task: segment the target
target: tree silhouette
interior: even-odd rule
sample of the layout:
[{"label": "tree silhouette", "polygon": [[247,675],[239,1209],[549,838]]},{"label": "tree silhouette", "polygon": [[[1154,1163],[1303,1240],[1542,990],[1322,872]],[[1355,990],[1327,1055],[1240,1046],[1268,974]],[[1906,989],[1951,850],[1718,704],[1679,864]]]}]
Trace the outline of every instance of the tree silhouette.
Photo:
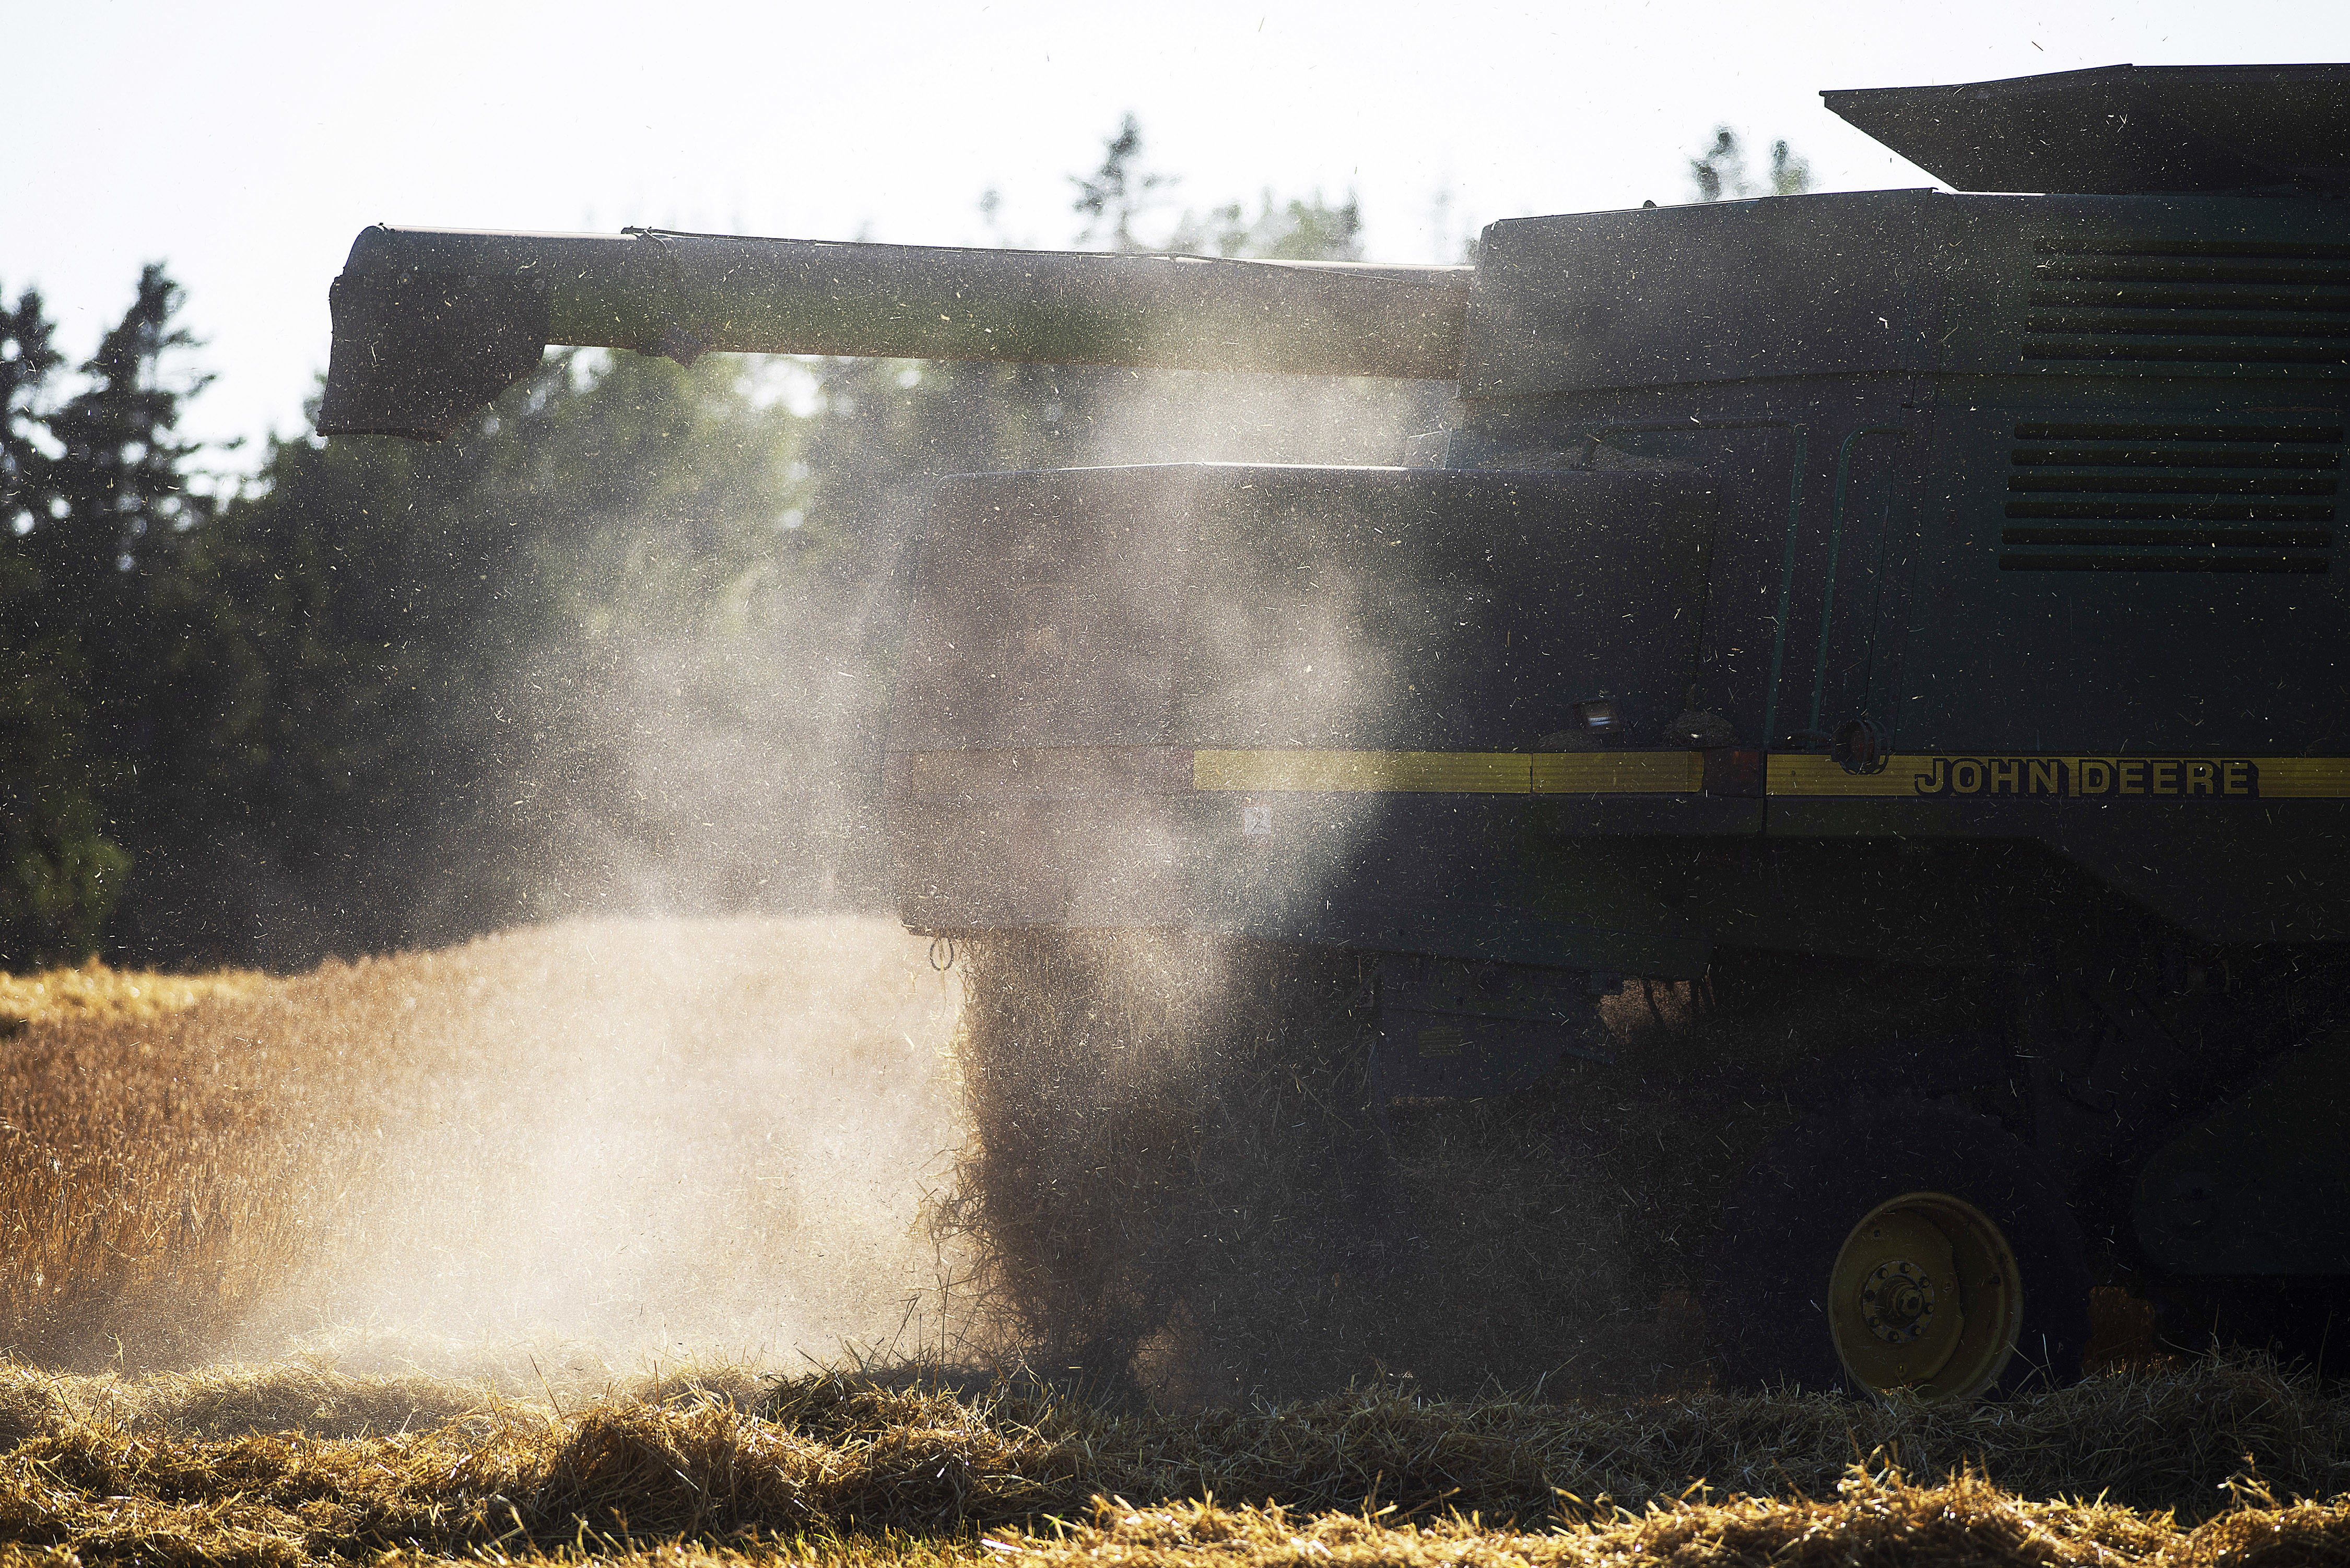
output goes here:
[{"label": "tree silhouette", "polygon": [[[130,961],[301,967],[325,956],[456,940],[499,926],[585,911],[804,907],[820,885],[868,906],[888,898],[879,818],[880,746],[899,618],[930,480],[945,473],[1140,460],[1393,461],[1402,433],[1434,421],[1426,388],[1060,366],[704,358],[691,369],[629,354],[558,353],[447,442],[423,446],[383,437],[273,441],[252,483],[220,500],[190,487],[201,453],[175,434],[181,407],[203,383],[174,370],[188,348],[177,286],[155,265],[97,352],[68,377],[35,294],[0,314],[0,721],[8,861],[0,877],[0,963],[82,954],[99,940]],[[1171,178],[1144,171],[1142,130],[1125,116],[1072,204],[1090,240],[1133,251],[1155,240],[1232,255],[1351,259],[1360,254],[1357,204],[1261,197],[1150,223]]]},{"label": "tree silhouette", "polygon": [[1792,152],[1788,142],[1783,140],[1773,142],[1766,191],[1750,177],[1742,143],[1731,127],[1718,126],[1712,146],[1703,154],[1688,161],[1692,188],[1699,202],[1709,202],[1725,199],[1746,199],[1761,194],[1780,195],[1801,194],[1810,190],[1811,175],[1808,161]]}]

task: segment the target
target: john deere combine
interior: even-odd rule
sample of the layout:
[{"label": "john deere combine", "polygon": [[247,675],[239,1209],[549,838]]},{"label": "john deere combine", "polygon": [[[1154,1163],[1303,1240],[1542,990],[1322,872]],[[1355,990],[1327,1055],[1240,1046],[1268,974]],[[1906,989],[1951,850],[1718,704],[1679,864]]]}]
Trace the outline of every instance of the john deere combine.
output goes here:
[{"label": "john deere combine", "polygon": [[[1721,1376],[1965,1397],[2080,1365],[2093,1283],[2154,1301],[2174,1326],[2314,1336],[2350,1271],[2350,615],[2337,557],[2350,356],[2350,67],[2098,69],[2005,82],[1825,93],[1828,107],[1954,188],[1804,196],[1517,220],[1490,226],[1471,268],[911,248],[642,232],[617,237],[369,228],[339,278],[322,433],[447,434],[559,343],[639,350],[853,354],[1434,379],[1458,382],[1457,416],[1395,468],[1158,466],[963,475],[934,487],[903,647],[886,768],[904,921],[946,937],[1146,928],[1319,955],[1360,989],[1350,1053],[1374,1145],[1401,1107],[1515,1092],[1569,1067],[1602,1093],[1771,1108],[1689,1270]],[[1598,1014],[1629,981],[1730,1011],[1830,996],[1870,1026],[1677,1057],[1667,1083]],[[1343,1186],[1376,1230],[1378,1149]]]}]

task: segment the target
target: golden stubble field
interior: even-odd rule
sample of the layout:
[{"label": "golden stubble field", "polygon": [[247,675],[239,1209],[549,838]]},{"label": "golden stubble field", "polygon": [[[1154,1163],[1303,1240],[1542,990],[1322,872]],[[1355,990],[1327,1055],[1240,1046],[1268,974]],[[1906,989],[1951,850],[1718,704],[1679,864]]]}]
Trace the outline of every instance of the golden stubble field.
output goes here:
[{"label": "golden stubble field", "polygon": [[2350,1563],[2350,1405],[2334,1386],[2243,1355],[2111,1368],[2080,1386],[1962,1411],[1699,1391],[1646,1397],[1430,1399],[1392,1380],[1285,1406],[1159,1411],[935,1360],[971,1344],[960,1270],[925,1224],[963,1142],[952,1051],[961,984],[890,921],[818,920],[576,922],[280,980],[75,972],[0,982],[0,1562],[132,1563],[966,1562],[1157,1565],[1982,1564]]}]

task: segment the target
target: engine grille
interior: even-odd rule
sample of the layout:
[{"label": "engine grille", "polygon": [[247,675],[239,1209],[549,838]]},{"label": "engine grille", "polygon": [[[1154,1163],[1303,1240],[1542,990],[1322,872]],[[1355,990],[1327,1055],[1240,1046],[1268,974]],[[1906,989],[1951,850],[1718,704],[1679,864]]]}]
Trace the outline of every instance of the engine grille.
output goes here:
[{"label": "engine grille", "polygon": [[2186,374],[2340,375],[2350,367],[2350,244],[2260,244],[2182,241],[2100,244],[2042,240],[2037,246],[2022,354],[2027,361],[2074,361],[2049,367],[2137,374],[2158,369]]},{"label": "engine grille", "polygon": [[2344,428],[2337,423],[2241,425],[2020,422],[2013,427],[2000,566],[2002,570],[2061,571],[2322,573],[2329,569],[2343,462]]}]

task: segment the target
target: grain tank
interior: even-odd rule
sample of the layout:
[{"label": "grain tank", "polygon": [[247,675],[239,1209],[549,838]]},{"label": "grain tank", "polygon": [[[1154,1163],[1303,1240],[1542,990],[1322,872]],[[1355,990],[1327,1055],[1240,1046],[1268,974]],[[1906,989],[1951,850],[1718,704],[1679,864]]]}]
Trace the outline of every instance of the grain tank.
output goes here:
[{"label": "grain tank", "polygon": [[[660,352],[833,353],[1435,379],[1457,383],[1455,416],[1396,467],[1155,466],[952,476],[932,491],[886,752],[901,917],[922,932],[1173,929],[1352,955],[1373,996],[1359,1047],[1376,1123],[1397,1106],[1518,1092],[1570,1063],[1690,1108],[1766,1106],[1689,1275],[1725,1376],[1966,1397],[2079,1366],[2095,1284],[2139,1296],[2189,1334],[2213,1315],[2292,1342],[2350,1276],[2350,607],[2337,569],[2350,342],[2350,67],[2113,68],[1970,85],[1825,93],[1828,107],[1950,185],[1513,220],[1486,229],[1473,267],[1395,267],[836,244],[643,231],[619,237],[369,228],[338,282],[322,433],[446,434],[560,342]],[[1866,1025],[1679,1054],[1666,1085],[1603,1026],[1601,1002],[1630,983],[1727,1014],[1807,995]]]}]

